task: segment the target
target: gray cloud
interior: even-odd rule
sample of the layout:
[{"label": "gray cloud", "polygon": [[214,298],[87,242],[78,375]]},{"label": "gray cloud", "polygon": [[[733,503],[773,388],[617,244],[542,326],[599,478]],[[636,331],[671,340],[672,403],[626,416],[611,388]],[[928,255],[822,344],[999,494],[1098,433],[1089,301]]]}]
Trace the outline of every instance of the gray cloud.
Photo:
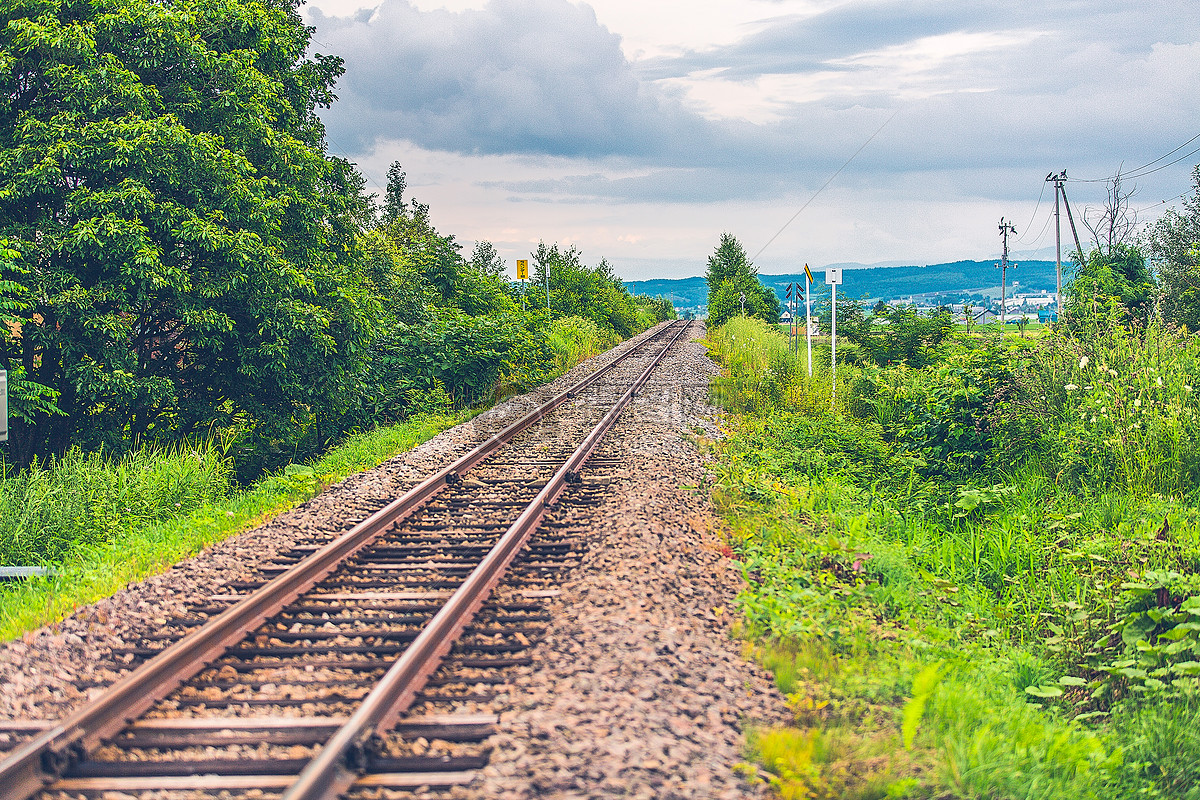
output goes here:
[{"label": "gray cloud", "polygon": [[[377,138],[409,140],[426,149],[472,154],[562,155],[642,171],[636,178],[586,174],[550,181],[497,183],[523,198],[576,202],[720,202],[802,195],[820,185],[897,108],[900,114],[841,176],[837,185],[867,190],[910,173],[960,195],[1003,197],[1029,193],[1014,177],[1068,167],[1082,174],[1106,174],[1122,163],[1156,157],[1193,134],[1200,108],[1194,88],[1200,81],[1200,29],[1192,0],[1132,4],[1119,0],[1049,0],[1036,6],[991,0],[868,0],[845,3],[817,16],[764,19],[759,31],[727,46],[629,64],[616,35],[600,25],[589,7],[560,0],[493,0],[481,10],[421,12],[404,0],[385,0],[375,12],[342,19],[311,12],[320,46],[347,59],[337,105],[324,114],[333,142],[351,153],[368,153]],[[750,83],[764,75],[842,74],[846,78],[821,97],[782,105],[774,123],[706,119],[684,102],[678,89],[658,82],[716,70],[723,79]],[[901,53],[919,39],[948,33],[1015,34],[1037,31],[1016,44],[954,56],[933,69],[900,78],[861,55],[891,48]]]},{"label": "gray cloud", "polygon": [[647,91],[622,55],[619,37],[600,26],[590,8],[559,0],[492,0],[482,11],[419,11],[403,0],[385,0],[374,13],[348,18],[329,18],[314,10],[311,17],[320,42],[346,60],[346,73],[339,85],[339,103],[325,116],[332,138],[359,153],[368,148],[376,137],[405,138],[430,148],[483,153],[539,153],[563,156],[627,155],[649,158],[673,148],[680,137],[707,138],[706,124],[678,103]]}]

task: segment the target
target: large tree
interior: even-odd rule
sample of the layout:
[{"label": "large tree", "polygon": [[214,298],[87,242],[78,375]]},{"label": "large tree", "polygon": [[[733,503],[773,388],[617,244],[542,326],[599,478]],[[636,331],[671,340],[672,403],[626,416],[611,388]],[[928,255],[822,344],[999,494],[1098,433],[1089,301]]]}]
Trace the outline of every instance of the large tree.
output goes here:
[{"label": "large tree", "polygon": [[1165,320],[1177,326],[1184,326],[1194,332],[1200,329],[1200,165],[1193,169],[1194,194],[1185,201],[1183,214],[1170,208],[1148,232],[1147,243],[1151,260],[1159,281],[1159,310]]},{"label": "large tree", "polygon": [[742,313],[743,303],[746,316],[762,319],[772,324],[778,323],[781,309],[779,301],[774,291],[759,281],[757,271],[748,258],[740,242],[731,234],[726,232],[721,235],[719,243],[714,253],[708,260],[706,279],[708,287],[708,324],[715,328],[730,318]]},{"label": "large tree", "polygon": [[19,461],[63,450],[72,443],[118,446],[139,437],[186,435],[212,422],[243,423],[260,440],[290,441],[342,404],[372,316],[372,301],[357,287],[358,231],[365,210],[359,179],[345,162],[326,157],[317,107],[330,104],[340,59],[306,53],[311,35],[288,0],[11,0],[0,9],[0,231],[12,256],[0,276],[25,290],[0,350],[1,365],[17,366],[24,380],[57,392],[57,414],[38,409],[13,425],[11,446]]}]

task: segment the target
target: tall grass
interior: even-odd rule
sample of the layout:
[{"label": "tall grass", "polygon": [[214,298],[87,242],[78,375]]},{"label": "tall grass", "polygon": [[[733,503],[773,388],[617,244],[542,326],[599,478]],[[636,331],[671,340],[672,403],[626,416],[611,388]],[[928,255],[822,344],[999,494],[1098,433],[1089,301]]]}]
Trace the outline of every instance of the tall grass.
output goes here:
[{"label": "tall grass", "polygon": [[712,390],[718,404],[746,413],[762,412],[785,407],[802,410],[811,410],[830,405],[828,347],[818,347],[814,352],[813,377],[809,379],[806,349],[789,349],[787,337],[776,328],[754,318],[736,317],[709,333],[709,343],[719,355],[726,372],[714,381]]},{"label": "tall grass", "polygon": [[1035,396],[1052,416],[1064,447],[1061,470],[1069,477],[1092,486],[1116,484],[1136,495],[1192,493],[1200,482],[1200,337],[1171,331],[1155,317],[1145,329],[1127,329],[1115,315],[1101,315],[1083,320],[1085,329],[1070,337],[1061,335],[1044,338],[1028,373]]},{"label": "tall grass", "polygon": [[[64,618],[79,606],[110,595],[128,583],[162,571],[211,544],[256,525],[275,514],[311,498],[324,487],[351,474],[377,465],[390,457],[427,440],[448,427],[471,418],[472,411],[452,416],[426,415],[352,436],[312,464],[289,468],[242,489],[217,494],[221,481],[210,481],[208,497],[195,490],[183,491],[184,477],[191,474],[195,464],[172,468],[175,458],[195,461],[191,451],[175,451],[164,461],[143,453],[121,463],[129,471],[141,464],[150,475],[137,492],[92,494],[102,509],[120,509],[119,525],[105,537],[92,535],[86,520],[102,519],[90,510],[98,504],[42,504],[42,517],[48,525],[57,523],[84,534],[59,555],[54,575],[0,585],[0,640],[11,638],[35,627]],[[103,471],[95,458],[79,457],[87,466],[85,478],[75,477],[75,487],[120,485],[120,479],[96,475]],[[153,502],[155,486],[174,502]],[[134,505],[113,505],[133,502],[142,497],[140,517],[133,514]],[[80,513],[80,520],[55,520],[59,514]],[[133,475],[126,474],[126,484],[137,483]],[[60,499],[65,489],[47,494]]]},{"label": "tall grass", "polygon": [[547,336],[548,344],[553,354],[552,375],[562,374],[584,360],[607,350],[620,342],[620,337],[615,332],[601,329],[594,321],[576,316],[555,318],[550,324]]},{"label": "tall grass", "polygon": [[[729,411],[727,436],[720,444],[716,495],[749,583],[740,600],[744,630],[788,694],[800,731],[756,733],[753,749],[782,793],[801,797],[1200,798],[1192,776],[1200,773],[1200,738],[1188,733],[1200,706],[1200,682],[1189,676],[1195,656],[1185,603],[1200,571],[1200,510],[1195,507],[1193,390],[1200,361],[1200,340],[1153,329],[1133,333],[1101,326],[1084,343],[1054,333],[1033,344],[1010,337],[960,343],[927,369],[839,367],[838,403],[829,403],[828,374],[799,371],[779,338],[738,321],[735,327],[710,332],[713,353],[726,369],[712,394]],[[1139,596],[1148,610],[1141,629],[1128,628],[1132,604]],[[1158,623],[1167,635],[1137,634]]]},{"label": "tall grass", "polygon": [[0,471],[0,564],[14,565],[55,563],[77,548],[103,545],[125,532],[171,518],[188,515],[198,507],[223,498],[230,488],[230,464],[214,441],[139,449],[111,462],[100,453],[84,453],[76,448],[45,464],[35,464],[20,472],[4,466]]}]

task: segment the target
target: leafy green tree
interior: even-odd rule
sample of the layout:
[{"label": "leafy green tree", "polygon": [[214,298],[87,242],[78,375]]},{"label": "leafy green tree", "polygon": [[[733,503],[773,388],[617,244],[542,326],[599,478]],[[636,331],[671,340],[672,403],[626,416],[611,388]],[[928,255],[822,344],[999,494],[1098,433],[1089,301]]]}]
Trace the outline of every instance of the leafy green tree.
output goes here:
[{"label": "leafy green tree", "polygon": [[1157,221],[1146,237],[1148,252],[1159,282],[1158,308],[1164,320],[1176,327],[1183,326],[1194,332],[1200,330],[1200,165],[1193,169],[1193,186],[1196,192],[1185,201],[1183,214],[1171,208]]},{"label": "leafy green tree", "polygon": [[474,248],[469,262],[473,269],[484,275],[499,278],[505,274],[506,264],[490,241],[483,240],[477,242]]},{"label": "leafy green tree", "polygon": [[330,56],[305,57],[311,34],[291,3],[224,0],[193,4],[151,0],[11,0],[0,12],[0,234],[9,240],[28,305],[17,312],[21,331],[5,342],[4,359],[21,363],[29,380],[56,392],[60,416],[41,409],[14,425],[13,451],[20,461],[63,450],[71,443],[119,447],[135,438],[186,435],[212,423],[245,424],[256,442],[277,442],[280,449],[320,427],[320,414],[345,404],[348,385],[372,322],[371,299],[360,292],[352,267],[358,256],[357,226],[365,210],[357,177],[345,162],[326,157],[317,107],[327,105],[342,62]]},{"label": "leafy green tree", "polygon": [[1128,319],[1144,326],[1148,319],[1158,290],[1140,248],[1126,244],[1117,244],[1103,252],[1098,248],[1089,254],[1068,288],[1068,296],[1064,313],[1068,327],[1075,325],[1080,317],[1093,313],[1093,307],[1115,303],[1123,308]]},{"label": "leafy green tree", "polygon": [[604,259],[594,269],[582,264],[582,253],[573,245],[564,248],[539,242],[537,249],[532,253],[534,272],[530,291],[533,308],[544,300],[546,277],[549,272],[551,310],[554,316],[577,316],[591,320],[604,329],[614,331],[625,338],[639,331],[636,306],[626,287]]},{"label": "leafy green tree", "polygon": [[708,324],[712,327],[718,327],[731,317],[741,314],[744,299],[746,316],[762,319],[772,324],[778,323],[781,310],[780,303],[774,291],[761,283],[740,242],[731,233],[722,233],[719,243],[714,253],[708,260],[706,279],[708,286]]},{"label": "leafy green tree", "polygon": [[[913,306],[891,306],[879,303],[869,315],[861,302],[850,300],[839,300],[837,328],[839,338],[843,337],[856,345],[860,360],[865,360],[880,366],[902,363],[914,368],[923,368],[936,362],[946,341],[955,328],[952,311],[945,306],[927,314],[921,313]],[[831,323],[831,313],[827,303],[820,315],[822,328],[829,331]],[[844,352],[839,348],[839,357]]]}]

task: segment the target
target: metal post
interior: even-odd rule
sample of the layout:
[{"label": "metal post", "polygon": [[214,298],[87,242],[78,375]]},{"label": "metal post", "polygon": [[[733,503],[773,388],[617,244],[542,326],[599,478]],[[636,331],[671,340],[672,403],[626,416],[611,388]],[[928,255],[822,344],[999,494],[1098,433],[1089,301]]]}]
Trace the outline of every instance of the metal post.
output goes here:
[{"label": "metal post", "polygon": [[810,379],[813,375],[812,358],[812,343],[811,320],[811,283],[806,274],[806,292],[805,301],[806,317],[805,321],[806,325],[808,372]]},{"label": "metal post", "polygon": [[549,285],[550,267],[550,263],[547,261],[546,268],[546,274],[545,279],[546,287],[547,311],[548,321],[552,318],[552,314],[550,300],[550,289]]},{"label": "metal post", "polygon": [[1005,325],[1006,302],[1006,273],[1008,266],[1008,237],[1010,233],[1015,235],[1018,231],[1010,223],[1006,223],[1002,216],[999,226],[999,230],[1003,238],[1002,260],[1000,266],[1002,273],[1002,281],[1001,312],[1000,319],[1002,327]]},{"label": "metal post", "polygon": [[4,442],[8,440],[7,380],[7,372],[4,370],[0,370],[0,442]]}]

